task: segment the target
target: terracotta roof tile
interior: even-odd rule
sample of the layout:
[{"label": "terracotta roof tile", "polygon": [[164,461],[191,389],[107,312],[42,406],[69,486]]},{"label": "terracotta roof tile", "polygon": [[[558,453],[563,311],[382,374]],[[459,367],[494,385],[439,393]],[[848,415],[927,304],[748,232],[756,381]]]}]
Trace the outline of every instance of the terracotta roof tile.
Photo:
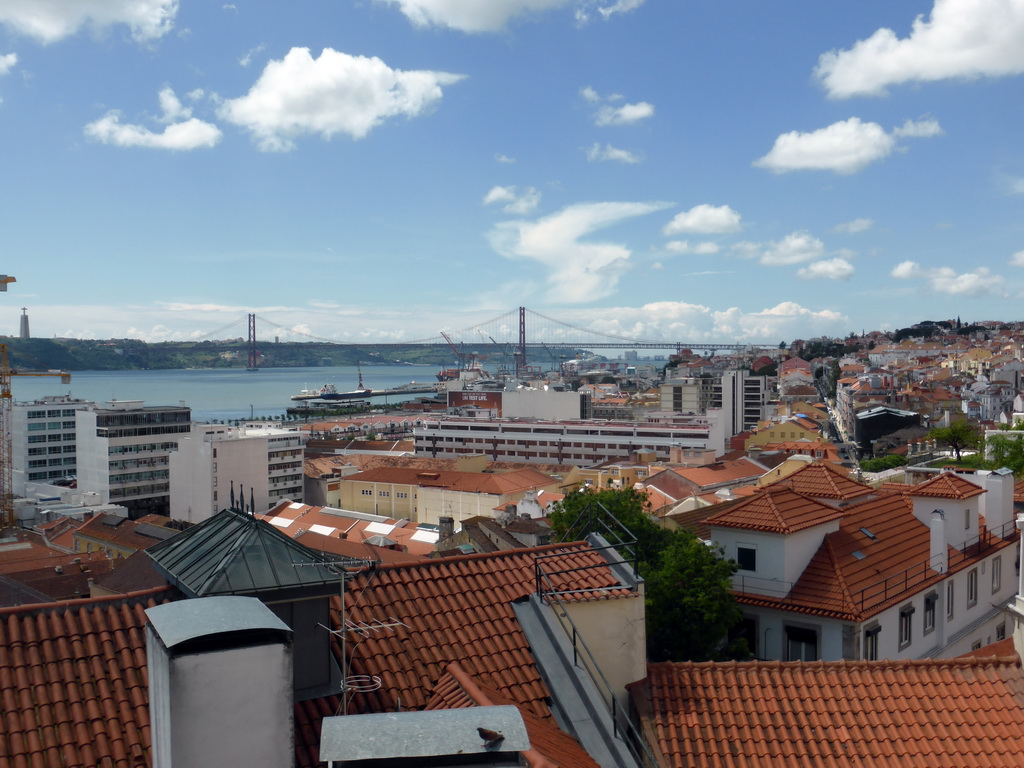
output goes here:
[{"label": "terracotta roof tile", "polygon": [[630,686],[647,737],[661,755],[663,765],[746,768],[781,767],[887,768],[894,765],[970,768],[1018,767],[1024,750],[1024,676],[1017,658],[860,662],[777,662],[650,664],[648,678]]},{"label": "terracotta roof tile", "polygon": [[[347,607],[349,622],[404,622],[392,632],[375,633],[354,645],[351,661],[352,673],[381,676],[383,684],[379,691],[355,697],[353,712],[392,711],[399,707],[420,709],[427,705],[430,690],[450,663],[458,661],[468,673],[541,718],[551,717],[545,700],[549,695],[535,665],[529,646],[512,610],[511,602],[535,590],[535,562],[536,556],[557,554],[552,570],[604,565],[603,557],[585,544],[579,543],[438,559],[413,565],[384,566],[358,576],[351,584]],[[571,588],[613,589],[619,585],[607,568],[599,567],[572,574]],[[561,576],[565,586],[570,587],[570,576]],[[341,606],[335,598],[335,613]]]},{"label": "terracotta roof tile", "polygon": [[842,510],[830,506],[805,495],[778,484],[774,484],[723,511],[708,517],[705,523],[709,525],[786,534],[838,519],[842,516]]},{"label": "terracotta roof tile", "polygon": [[851,478],[847,474],[828,463],[811,463],[776,482],[772,486],[787,487],[804,494],[818,498],[842,500],[849,500],[862,497],[874,493],[872,488]]},{"label": "terracotta roof tile", "polygon": [[912,496],[959,499],[966,499],[984,493],[984,489],[954,473],[944,472],[930,480],[910,488],[907,493]]}]

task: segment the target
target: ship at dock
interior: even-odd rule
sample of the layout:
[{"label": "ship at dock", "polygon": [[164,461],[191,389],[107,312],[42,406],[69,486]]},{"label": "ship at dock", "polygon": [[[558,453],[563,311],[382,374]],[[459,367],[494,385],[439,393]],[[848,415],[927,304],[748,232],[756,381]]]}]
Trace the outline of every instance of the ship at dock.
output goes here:
[{"label": "ship at dock", "polygon": [[358,389],[345,392],[338,391],[334,384],[328,383],[317,389],[303,389],[298,393],[291,396],[291,400],[296,401],[320,400],[327,401],[347,400],[367,397],[374,392],[363,384],[361,369],[359,369]]}]

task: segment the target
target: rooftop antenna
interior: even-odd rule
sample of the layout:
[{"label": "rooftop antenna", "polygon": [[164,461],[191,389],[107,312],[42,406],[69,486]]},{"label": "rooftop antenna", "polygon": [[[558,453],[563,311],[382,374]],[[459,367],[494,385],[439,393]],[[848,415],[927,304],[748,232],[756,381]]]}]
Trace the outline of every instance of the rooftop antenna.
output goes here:
[{"label": "rooftop antenna", "polygon": [[[388,617],[388,621],[374,620],[370,622],[349,622],[346,613],[346,582],[356,577],[354,572],[347,569],[374,569],[380,561],[365,559],[346,559],[345,563],[332,563],[327,565],[339,573],[340,579],[341,628],[336,630],[322,624],[318,625],[339,640],[341,646],[342,678],[340,685],[342,696],[342,703],[338,714],[347,715],[351,694],[372,692],[379,689],[383,683],[378,675],[348,675],[349,666],[348,651],[348,633],[355,633],[364,638],[383,632],[392,632],[398,627],[409,628],[407,624],[393,617]],[[296,566],[315,565],[312,563],[295,563]]]},{"label": "rooftop antenna", "polygon": [[235,497],[234,484],[233,480],[231,480],[230,487],[230,507],[232,510],[236,509],[236,501]]}]

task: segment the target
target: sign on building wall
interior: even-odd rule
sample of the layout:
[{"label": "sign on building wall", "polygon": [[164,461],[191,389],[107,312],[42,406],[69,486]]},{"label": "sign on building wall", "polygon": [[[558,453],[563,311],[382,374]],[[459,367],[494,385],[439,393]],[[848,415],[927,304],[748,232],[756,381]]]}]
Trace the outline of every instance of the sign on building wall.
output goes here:
[{"label": "sign on building wall", "polygon": [[484,391],[448,391],[448,408],[455,408],[470,407],[490,410],[494,411],[497,417],[502,417],[502,392]]}]

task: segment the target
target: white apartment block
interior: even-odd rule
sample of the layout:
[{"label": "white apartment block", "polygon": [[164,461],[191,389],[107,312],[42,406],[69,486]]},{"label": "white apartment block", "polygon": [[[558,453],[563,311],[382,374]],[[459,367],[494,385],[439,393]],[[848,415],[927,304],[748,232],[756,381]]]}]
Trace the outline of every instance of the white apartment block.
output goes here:
[{"label": "white apartment block", "polygon": [[76,428],[78,488],[84,492],[94,492],[100,495],[102,503],[114,503],[126,507],[133,519],[149,513],[169,514],[169,456],[177,448],[178,440],[191,431],[191,410],[183,403],[177,406],[145,406],[142,400],[109,401],[106,406],[82,410],[77,413]]},{"label": "white apartment block", "polygon": [[752,376],[745,370],[727,371],[716,377],[685,377],[666,380],[660,387],[661,410],[679,413],[705,414],[710,409],[721,409],[725,439],[756,428],[760,422],[766,419],[768,414],[769,385],[767,376]]},{"label": "white apartment block", "polygon": [[643,422],[545,421],[500,419],[426,418],[414,433],[416,455],[437,458],[451,458],[471,454],[482,454],[492,461],[511,461],[544,464],[572,464],[586,466],[627,458],[636,451],[654,451],[656,461],[670,461],[674,450],[721,450],[725,440],[719,412],[712,411],[702,417],[694,417],[683,423],[664,424]]},{"label": "white apartment block", "polygon": [[43,396],[34,401],[12,403],[11,416],[12,474],[13,486],[12,491],[15,496],[23,496],[26,492],[26,483],[52,483],[76,477],[77,471],[76,412],[94,406],[93,402],[74,398],[69,395]]},{"label": "white apartment block", "polygon": [[875,490],[848,479],[834,482],[843,489],[829,497],[823,495],[823,464],[806,467],[758,494],[708,519],[713,542],[738,564],[733,587],[744,614],[744,634],[758,658],[784,660],[840,660],[950,658],[1010,636],[1014,625],[1006,610],[1017,594],[1015,566],[1019,536],[1013,517],[1013,476],[1007,469],[966,475],[943,473],[922,484],[899,490]]},{"label": "white apartment block", "polygon": [[209,424],[196,424],[190,434],[183,436],[178,442],[177,450],[170,455],[170,516],[176,519],[197,523],[232,505],[232,489],[236,508],[248,508],[251,504],[255,513],[263,513],[285,498],[298,502],[303,502],[305,433],[281,428],[266,427],[257,429]]}]

